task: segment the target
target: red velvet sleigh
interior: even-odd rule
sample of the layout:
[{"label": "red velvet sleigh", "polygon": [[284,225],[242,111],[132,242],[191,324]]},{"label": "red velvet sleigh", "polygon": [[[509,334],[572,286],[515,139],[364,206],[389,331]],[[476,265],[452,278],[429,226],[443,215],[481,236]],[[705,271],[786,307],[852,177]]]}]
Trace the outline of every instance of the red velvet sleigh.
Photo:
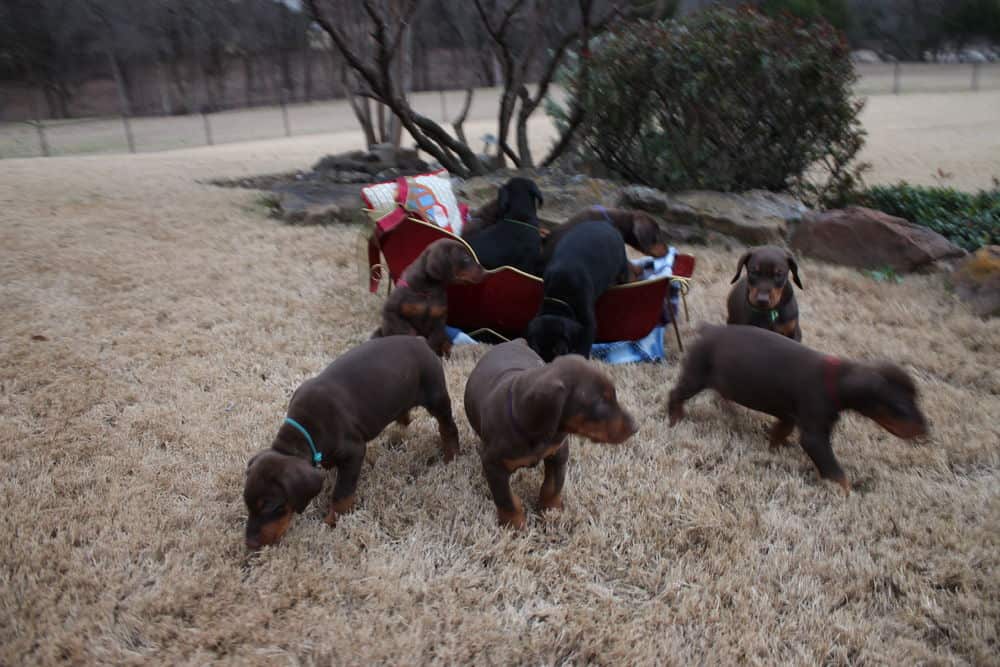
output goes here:
[{"label": "red velvet sleigh", "polygon": [[[488,330],[507,338],[519,337],[540,308],[543,297],[543,279],[510,267],[502,267],[488,271],[486,280],[477,285],[452,285],[448,291],[448,324],[472,334]],[[597,342],[604,342],[642,339],[659,323],[662,307],[672,278],[668,275],[653,279],[616,286],[605,292],[596,304]],[[395,283],[408,265],[415,260],[427,245],[440,238],[449,238],[465,243],[461,238],[433,224],[425,222],[399,208],[377,220],[374,233],[368,244],[369,289],[376,292],[385,266],[391,284]],[[385,258],[385,265],[380,260],[380,255]]]}]

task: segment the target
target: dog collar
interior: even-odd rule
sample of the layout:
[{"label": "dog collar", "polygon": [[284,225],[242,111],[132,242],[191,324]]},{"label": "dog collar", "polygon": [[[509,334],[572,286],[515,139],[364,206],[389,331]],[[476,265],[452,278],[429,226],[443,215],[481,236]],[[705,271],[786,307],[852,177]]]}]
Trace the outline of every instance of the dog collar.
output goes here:
[{"label": "dog collar", "polygon": [[312,452],[312,463],[314,467],[319,467],[320,463],[322,462],[323,456],[316,448],[312,438],[309,433],[300,423],[293,419],[286,416],[284,422],[292,426],[300,432],[305,438]]},{"label": "dog collar", "polygon": [[427,297],[430,295],[426,292],[416,291],[409,283],[405,278],[400,278],[396,283],[396,287],[404,287],[409,289],[416,294],[420,296]]},{"label": "dog collar", "polygon": [[554,297],[544,296],[542,301],[546,301],[562,305],[567,309],[574,318],[577,316],[574,309],[569,303],[564,300]]},{"label": "dog collar", "polygon": [[841,409],[841,403],[839,399],[839,393],[837,390],[837,384],[839,368],[841,364],[841,360],[837,357],[831,355],[827,355],[824,360],[824,379],[827,392],[835,407],[839,412]]},{"label": "dog collar", "polygon": [[766,313],[768,318],[771,323],[773,323],[777,321],[779,317],[779,311],[777,308],[773,309],[761,309],[750,305],[751,310],[755,312],[762,313]]},{"label": "dog collar", "polygon": [[503,221],[508,222],[514,223],[520,225],[530,228],[536,230],[539,228],[537,226],[530,223],[510,218],[503,218]]}]

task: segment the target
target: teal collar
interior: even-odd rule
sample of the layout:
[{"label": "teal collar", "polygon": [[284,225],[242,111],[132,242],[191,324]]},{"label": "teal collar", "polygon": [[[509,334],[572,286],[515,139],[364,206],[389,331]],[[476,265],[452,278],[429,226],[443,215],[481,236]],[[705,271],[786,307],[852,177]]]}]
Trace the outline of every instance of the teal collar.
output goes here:
[{"label": "teal collar", "polygon": [[765,313],[771,323],[777,322],[779,315],[779,309],[761,309],[750,305],[751,310],[758,313]]},{"label": "teal collar", "polygon": [[322,461],[323,455],[316,448],[312,438],[307,430],[302,425],[292,418],[286,416],[284,422],[292,426],[300,432],[305,438],[312,452],[312,463],[314,467],[318,467]]}]

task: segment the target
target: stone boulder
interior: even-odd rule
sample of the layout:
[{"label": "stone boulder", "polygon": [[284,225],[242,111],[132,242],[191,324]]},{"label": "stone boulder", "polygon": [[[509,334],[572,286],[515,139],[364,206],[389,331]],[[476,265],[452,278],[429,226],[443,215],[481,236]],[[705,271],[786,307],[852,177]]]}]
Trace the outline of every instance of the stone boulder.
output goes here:
[{"label": "stone boulder", "polygon": [[360,186],[356,184],[341,184],[308,180],[278,185],[273,190],[277,196],[277,207],[279,217],[292,224],[318,225],[340,223],[360,223],[366,220],[360,197]]},{"label": "stone boulder", "polygon": [[969,304],[973,311],[981,317],[1000,317],[1000,245],[983,247],[960,263],[949,279],[957,295]]},{"label": "stone boulder", "polygon": [[544,198],[544,205],[538,212],[540,222],[547,227],[557,226],[582,209],[596,205],[613,206],[620,186],[609,180],[594,178],[579,174],[567,174],[555,171],[544,172],[504,170],[458,182],[453,182],[455,192],[460,201],[467,203],[473,211],[495,199],[498,188],[513,176],[521,176],[535,180]]},{"label": "stone boulder", "polygon": [[707,236],[720,235],[733,238],[747,245],[755,245],[784,242],[790,226],[800,221],[808,209],[803,203],[788,195],[756,190],[740,193],[728,193],[708,191],[688,191],[669,195],[658,190],[643,186],[629,186],[622,189],[617,202],[619,206],[644,210],[661,218],[666,225],[691,226],[705,230]]},{"label": "stone boulder", "polygon": [[837,264],[867,269],[893,268],[897,273],[932,268],[935,262],[962,257],[965,252],[934,231],[878,211],[861,207],[851,207],[841,210],[834,210],[807,215],[791,236],[791,247],[800,254]]}]

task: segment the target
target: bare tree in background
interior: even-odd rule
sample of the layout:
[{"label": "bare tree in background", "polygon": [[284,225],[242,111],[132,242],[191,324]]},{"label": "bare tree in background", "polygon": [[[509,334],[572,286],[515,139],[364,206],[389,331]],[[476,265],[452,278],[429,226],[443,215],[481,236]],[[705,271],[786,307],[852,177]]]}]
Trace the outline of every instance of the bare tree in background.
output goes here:
[{"label": "bare tree in background", "polygon": [[[512,0],[487,6],[480,0],[475,0],[477,11],[500,59],[504,82],[498,124],[498,135],[503,153],[518,167],[534,166],[527,135],[527,121],[547,94],[551,81],[568,50],[575,44],[583,54],[588,51],[591,37],[605,28],[619,13],[617,7],[608,8],[599,18],[594,18],[596,0],[576,0],[576,27],[557,30],[553,23],[567,23],[564,13],[549,19],[555,12],[546,12],[537,0]],[[464,140],[455,138],[437,123],[415,111],[409,103],[396,61],[406,42],[406,33],[421,4],[420,0],[396,0],[392,9],[379,8],[373,0],[364,0],[363,5],[374,38],[375,58],[366,59],[361,51],[349,38],[343,23],[332,20],[319,0],[306,0],[310,12],[357,75],[363,87],[358,93],[384,104],[413,138],[418,147],[433,157],[452,173],[464,176],[486,173],[487,167]],[[582,120],[585,109],[571,109],[571,121],[543,164],[551,163],[569,144],[569,138]],[[527,84],[531,65],[541,63],[542,74],[534,96],[528,91]],[[506,142],[516,114],[517,153]],[[556,35],[556,46],[545,52],[543,36]],[[581,76],[586,76],[586,58],[581,58]]]}]

